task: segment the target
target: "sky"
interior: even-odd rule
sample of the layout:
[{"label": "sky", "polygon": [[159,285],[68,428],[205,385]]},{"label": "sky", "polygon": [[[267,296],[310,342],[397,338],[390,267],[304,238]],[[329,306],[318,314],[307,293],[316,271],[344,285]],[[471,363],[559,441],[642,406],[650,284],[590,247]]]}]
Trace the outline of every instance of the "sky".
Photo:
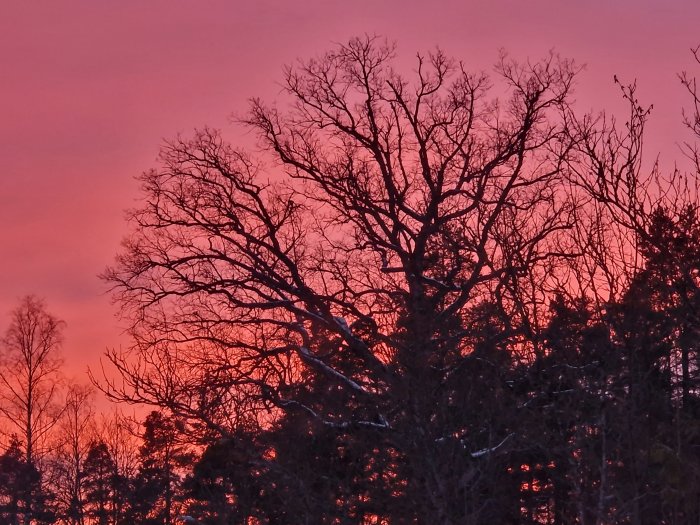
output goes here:
[{"label": "sky", "polygon": [[105,284],[97,277],[113,260],[128,230],[124,210],[135,206],[140,191],[134,177],[154,166],[161,141],[206,125],[222,129],[232,140],[250,144],[250,137],[230,121],[230,114],[243,112],[252,96],[272,101],[279,97],[283,66],[301,58],[316,56],[353,36],[376,33],[396,42],[402,62],[408,65],[415,53],[440,47],[475,71],[490,71],[502,48],[518,59],[538,59],[553,50],[586,66],[575,91],[579,110],[618,110],[622,107],[613,74],[625,82],[638,81],[640,102],[655,104],[646,142],[650,158],[660,151],[662,166],[671,169],[678,154],[677,143],[689,138],[680,124],[682,106],[689,104],[676,75],[683,70],[695,71],[689,48],[700,45],[700,3],[695,0],[469,0],[452,1],[382,0],[237,1],[132,0],[110,1],[80,0],[0,1],[0,333],[6,330],[11,310],[26,293],[43,297],[52,313],[66,321],[64,353],[68,374],[81,378],[87,366],[97,367],[105,349],[129,345]]}]

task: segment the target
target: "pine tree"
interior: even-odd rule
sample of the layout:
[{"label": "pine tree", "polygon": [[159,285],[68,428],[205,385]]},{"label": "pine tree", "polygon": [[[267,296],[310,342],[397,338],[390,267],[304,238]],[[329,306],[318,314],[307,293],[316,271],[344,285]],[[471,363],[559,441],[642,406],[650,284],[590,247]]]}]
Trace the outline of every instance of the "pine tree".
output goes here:
[{"label": "pine tree", "polygon": [[140,450],[140,464],[138,473],[134,482],[134,493],[131,499],[131,506],[134,517],[139,523],[157,525],[173,525],[180,502],[180,491],[183,469],[190,465],[193,459],[192,455],[180,441],[182,428],[178,428],[178,422],[160,412],[154,411],[149,414],[144,422],[143,444]]},{"label": "pine tree", "polygon": [[84,507],[84,513],[87,518],[100,525],[107,525],[114,513],[116,490],[115,483],[117,474],[115,464],[106,445],[102,442],[92,442],[84,463],[82,473],[85,498]]},{"label": "pine tree", "polygon": [[41,474],[33,464],[27,463],[25,453],[21,443],[18,439],[13,437],[8,448],[0,458],[0,516],[3,523],[14,525],[29,525],[25,518],[32,515],[35,524],[53,523],[54,515],[49,506],[50,495],[42,488]]}]

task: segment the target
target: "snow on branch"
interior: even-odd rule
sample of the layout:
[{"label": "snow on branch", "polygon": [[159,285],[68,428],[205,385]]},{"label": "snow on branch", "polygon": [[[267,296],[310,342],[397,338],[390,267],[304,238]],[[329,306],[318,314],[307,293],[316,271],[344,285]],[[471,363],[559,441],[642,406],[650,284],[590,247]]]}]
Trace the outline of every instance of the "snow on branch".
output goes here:
[{"label": "snow on branch", "polygon": [[285,407],[294,406],[306,412],[311,416],[319,421],[326,426],[337,429],[346,429],[356,427],[362,427],[386,430],[392,428],[383,414],[378,414],[378,421],[356,420],[358,421],[334,421],[326,419],[313,409],[306,405],[295,400],[287,400],[279,398],[277,402],[280,406]]},{"label": "snow on branch", "polygon": [[486,456],[495,452],[514,436],[514,433],[510,433],[498,444],[495,446],[486,448],[470,453],[470,456],[475,459],[480,458]]},{"label": "snow on branch", "polygon": [[361,394],[368,394],[368,391],[356,382],[328,365],[320,359],[313,355],[307,347],[303,345],[299,347],[299,352],[304,360],[311,363],[321,369],[329,375],[341,381],[342,383]]}]

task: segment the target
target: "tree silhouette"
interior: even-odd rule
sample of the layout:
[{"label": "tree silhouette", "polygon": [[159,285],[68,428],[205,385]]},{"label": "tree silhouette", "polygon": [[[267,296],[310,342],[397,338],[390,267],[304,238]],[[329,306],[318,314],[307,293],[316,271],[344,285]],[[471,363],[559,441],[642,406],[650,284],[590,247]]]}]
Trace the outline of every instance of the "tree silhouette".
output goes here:
[{"label": "tree silhouette", "polygon": [[[635,86],[615,80],[630,111],[625,124],[609,116],[578,115],[570,100],[578,67],[554,55],[521,65],[503,56],[491,77],[472,73],[440,51],[418,56],[412,76],[396,71],[394,45],[364,36],[285,70],[283,101],[273,106],[255,98],[239,122],[258,137],[259,152],[254,155],[229,145],[218,131],[207,129],[165,143],[158,167],[142,175],[143,205],[130,213],[132,229],[114,266],[104,273],[129,324],[133,347],[107,354],[119,377],[106,375],[101,388],[114,400],[159,407],[147,420],[133,506],[135,521],[170,523],[177,498],[204,523],[366,523],[683,524],[697,521],[698,349],[698,212],[677,171],[665,180],[658,166],[643,163],[643,139],[651,108],[638,103]],[[179,470],[192,462],[178,447],[188,441],[203,451],[182,487]],[[682,80],[697,102],[695,85],[686,74]]]},{"label": "tree silhouette", "polygon": [[134,489],[131,500],[131,511],[134,519],[140,523],[170,525],[174,523],[178,504],[182,469],[191,464],[193,456],[179,443],[179,433],[175,420],[155,411],[150,413],[144,422],[143,444],[140,450],[140,461],[139,470],[134,480]]},{"label": "tree silhouette", "polygon": [[36,484],[35,480],[36,476],[27,466],[18,441],[14,438],[5,452],[0,458],[0,493],[2,497],[2,515],[3,521],[9,524],[19,524],[24,511],[24,505],[26,501],[25,491]]},{"label": "tree silhouette", "polygon": [[100,525],[106,525],[113,522],[114,511],[118,480],[116,472],[116,466],[105,443],[101,442],[92,442],[82,467],[82,473],[85,497],[84,513],[87,518]]},{"label": "tree silhouette", "polygon": [[[535,331],[542,286],[563,256],[558,247],[573,226],[573,207],[562,170],[572,145],[564,115],[576,67],[553,56],[537,64],[519,65],[504,57],[497,67],[498,80],[509,95],[498,107],[489,94],[490,79],[472,74],[439,51],[419,58],[415,80],[405,78],[393,70],[394,48],[373,38],[357,38],[320,58],[286,70],[285,85],[292,104],[284,112],[254,99],[245,122],[258,133],[262,144],[280,165],[273,176],[260,171],[260,162],[226,144],[213,129],[169,143],[161,152],[162,167],[141,177],[149,204],[131,214],[135,228],[116,264],[106,275],[133,324],[134,347],[130,355],[110,355],[131,390],[108,389],[112,397],[156,403],[226,436],[232,430],[213,415],[224,392],[244,392],[245,401],[283,413],[298,412],[331,429],[385,432],[402,468],[394,490],[412,504],[401,509],[408,519],[454,523],[464,520],[462,474],[452,472],[454,457],[484,463],[511,439],[510,432],[475,434],[444,416],[456,377],[473,358],[465,329],[470,309],[489,297],[508,323],[509,339],[524,341]],[[318,377],[324,377],[325,394],[309,402],[303,395]],[[447,453],[444,443],[458,436]],[[342,403],[353,409],[336,411]]]},{"label": "tree silhouette", "polygon": [[624,425],[617,431],[621,441],[622,468],[617,471],[622,501],[617,504],[638,523],[685,523],[698,519],[697,496],[698,459],[691,435],[698,420],[697,362],[698,354],[695,342],[699,319],[697,315],[698,284],[696,277],[700,260],[697,255],[698,218],[696,209],[686,208],[674,217],[661,208],[653,215],[647,239],[641,246],[646,265],[632,283],[617,312],[614,324],[621,346],[625,366],[617,378],[625,392],[625,398],[618,422]]},{"label": "tree silhouette", "polygon": [[26,461],[26,454],[19,440],[13,437],[5,453],[0,457],[0,516],[5,524],[20,525],[54,523],[55,515],[52,511],[49,504],[50,496],[42,485],[41,474],[35,465]]},{"label": "tree silhouette", "polygon": [[84,524],[83,513],[83,463],[88,455],[90,444],[94,437],[94,408],[92,404],[93,392],[91,388],[74,384],[67,388],[62,414],[55,428],[57,435],[53,439],[53,447],[49,468],[53,482],[59,513],[69,524]]},{"label": "tree silhouette", "polygon": [[[35,297],[27,295],[11,314],[11,321],[0,346],[0,413],[22,439],[21,446],[27,468],[36,469],[39,461],[45,452],[46,442],[50,431],[56,424],[61,414],[56,397],[59,386],[59,370],[61,362],[58,353],[61,343],[63,322],[48,313],[43,302]],[[23,524],[40,518],[33,513],[44,505],[42,501],[32,501],[36,493],[30,483],[25,493]]]}]

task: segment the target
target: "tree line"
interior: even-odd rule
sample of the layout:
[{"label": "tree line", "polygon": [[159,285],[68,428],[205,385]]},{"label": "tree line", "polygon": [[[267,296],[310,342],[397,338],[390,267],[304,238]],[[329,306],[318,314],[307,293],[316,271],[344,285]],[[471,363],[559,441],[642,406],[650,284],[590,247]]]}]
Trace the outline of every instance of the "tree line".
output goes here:
[{"label": "tree line", "polygon": [[177,440],[174,420],[156,411],[149,414],[140,425],[117,410],[108,414],[96,414],[93,386],[63,377],[60,351],[64,323],[49,312],[44,302],[34,296],[26,296],[11,313],[9,325],[4,335],[0,366],[0,433],[2,446],[0,458],[0,524],[158,523],[165,513],[170,515],[167,522],[172,523],[176,515],[171,501],[163,500],[163,495],[181,476],[174,471],[191,462],[191,452]]},{"label": "tree line", "polygon": [[[283,101],[271,106],[255,98],[239,123],[258,134],[257,153],[234,148],[217,130],[205,129],[164,144],[159,167],[142,174],[142,205],[129,213],[132,228],[115,263],[104,275],[130,328],[131,348],[107,352],[111,372],[94,381],[114,401],[155,407],[140,434],[138,464],[118,492],[114,475],[98,492],[112,499],[79,518],[94,523],[172,523],[176,518],[206,524],[506,524],[685,524],[700,521],[700,393],[699,386],[700,228],[697,193],[699,121],[698,96],[691,73],[678,75],[692,102],[683,119],[692,137],[680,149],[692,169],[668,173],[644,159],[644,130],[652,110],[638,102],[635,86],[615,81],[629,109],[624,121],[605,114],[580,114],[572,101],[578,66],[553,54],[538,62],[519,63],[503,55],[491,75],[475,74],[440,51],[419,55],[411,77],[395,71],[395,46],[367,36],[285,69]],[[32,435],[22,425],[6,455],[31,466]],[[96,463],[110,461],[109,447],[94,452]],[[24,514],[22,524],[40,518]]]}]

